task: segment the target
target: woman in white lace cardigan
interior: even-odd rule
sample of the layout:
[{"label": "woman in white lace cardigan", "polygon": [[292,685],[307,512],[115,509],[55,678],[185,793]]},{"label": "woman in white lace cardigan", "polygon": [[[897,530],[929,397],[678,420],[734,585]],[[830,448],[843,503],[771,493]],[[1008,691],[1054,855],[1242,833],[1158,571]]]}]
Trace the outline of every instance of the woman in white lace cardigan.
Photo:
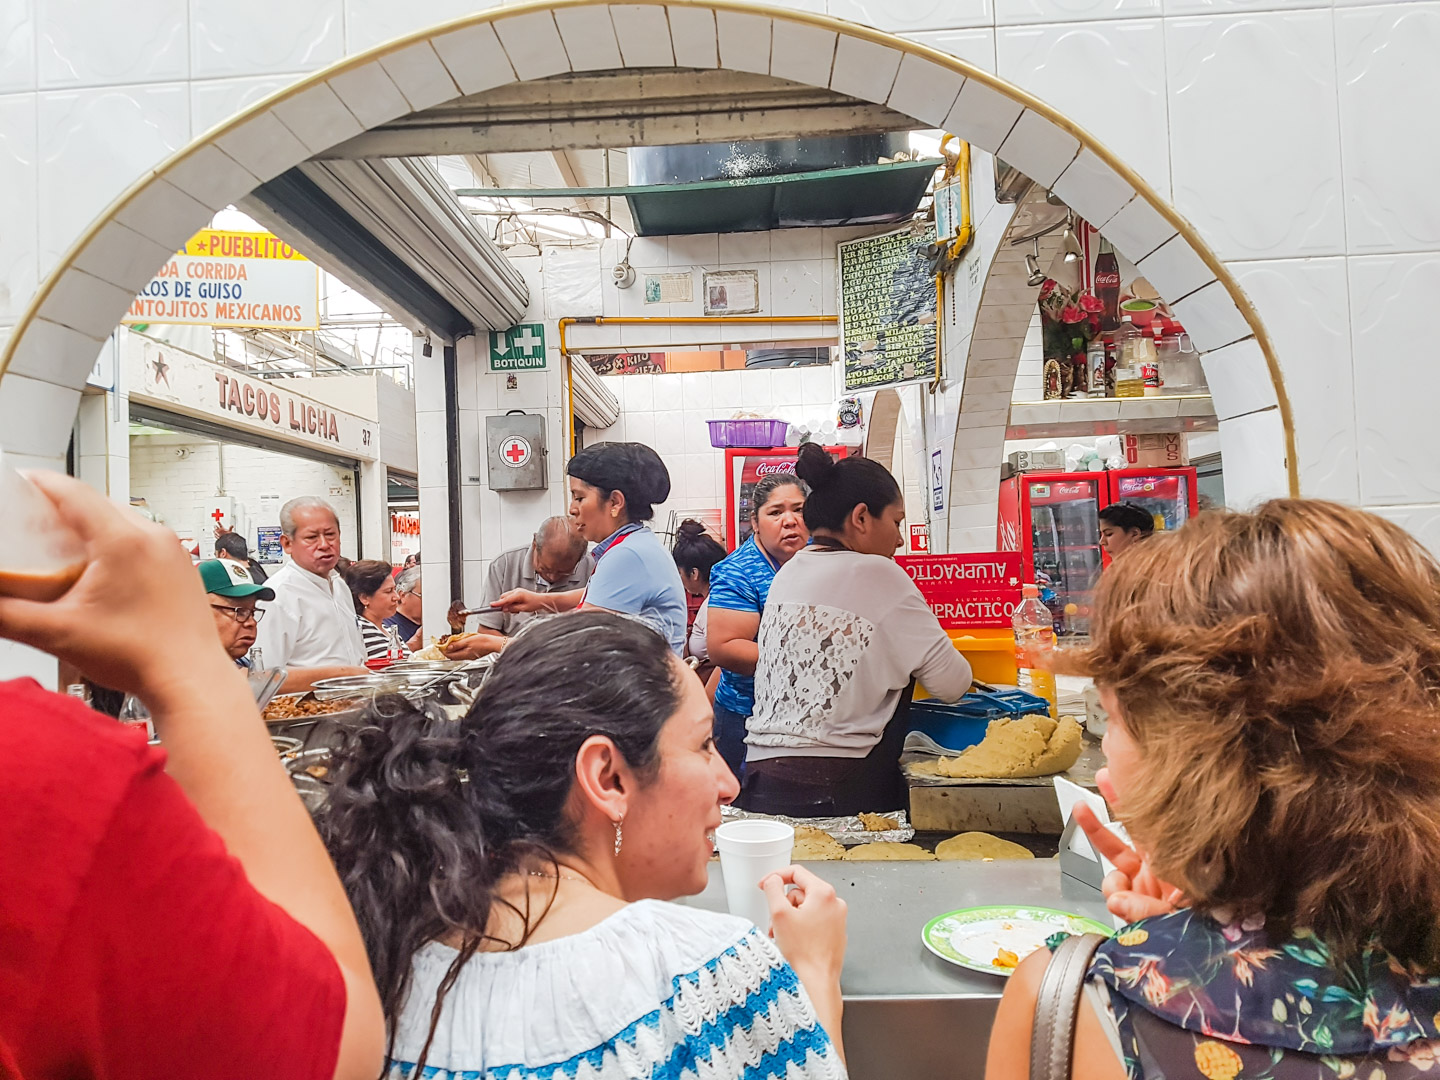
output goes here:
[{"label": "woman in white lace cardigan", "polygon": [[773,1076],[802,1080],[843,1080],[839,978],[845,943],[845,907],[828,884],[798,866],[767,878],[774,940],[745,920],[667,903],[703,890],[721,807],[736,794],[736,783],[713,744],[711,712],[703,688],[652,629],[610,612],[587,611],[534,624],[500,657],[468,714],[458,723],[396,697],[376,699],[337,757],[337,777],[320,825],[360,921],[389,1023],[389,1078],[528,1080]]},{"label": "woman in white lace cardigan", "polygon": [[899,767],[912,681],[918,678],[932,696],[946,702],[958,700],[972,685],[972,669],[950,641],[912,580],[892,559],[901,542],[905,508],[899,485],[882,465],[865,457],[833,461],[820,446],[801,446],[795,471],[810,487],[803,514],[813,542],[776,572],[759,628],[754,709],[747,723],[745,783],[738,804],[749,810],[806,817],[892,810],[905,806],[905,790]]}]

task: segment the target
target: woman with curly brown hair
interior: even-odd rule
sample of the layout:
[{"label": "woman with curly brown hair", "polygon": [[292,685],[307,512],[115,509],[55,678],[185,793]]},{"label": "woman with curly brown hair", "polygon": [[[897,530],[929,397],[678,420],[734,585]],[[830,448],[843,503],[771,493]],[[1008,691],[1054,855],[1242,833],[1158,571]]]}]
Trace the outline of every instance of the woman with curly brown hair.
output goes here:
[{"label": "woman with curly brown hair", "polygon": [[[1111,797],[1144,859],[1114,845],[1119,871],[1107,884],[1111,909],[1128,918],[1149,913],[1100,946],[1090,966],[1076,1026],[1072,1075],[1080,1080],[1204,1077],[1214,1080],[1401,1080],[1428,1072],[1440,1057],[1440,566],[1412,537],[1385,519],[1326,502],[1281,500],[1248,514],[1208,514],[1136,548],[1107,572],[1098,591],[1092,645],[1068,662],[1094,677],[1110,719],[1105,741]],[[997,1014],[986,1075],[993,1080],[1027,1075],[1037,991],[1049,959],[1043,950],[1017,968]]]}]

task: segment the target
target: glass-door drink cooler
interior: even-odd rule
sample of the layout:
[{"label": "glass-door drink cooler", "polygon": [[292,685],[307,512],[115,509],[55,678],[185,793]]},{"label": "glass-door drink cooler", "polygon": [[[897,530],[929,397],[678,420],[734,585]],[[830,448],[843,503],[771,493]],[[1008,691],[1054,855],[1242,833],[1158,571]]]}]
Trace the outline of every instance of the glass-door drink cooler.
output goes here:
[{"label": "glass-door drink cooler", "polygon": [[1042,596],[1055,615],[1056,634],[1087,634],[1094,588],[1109,559],[1100,547],[1098,512],[1114,502],[1130,502],[1152,514],[1157,531],[1178,529],[1197,512],[1196,469],[1189,467],[1151,469],[1140,468],[1088,473],[1023,473],[1003,480],[1000,487],[997,549],[1021,552],[1024,571],[1042,590]]},{"label": "glass-door drink cooler", "polygon": [[1178,529],[1197,512],[1198,499],[1196,471],[1192,466],[1166,469],[1123,469],[1109,472],[1109,502],[1126,502],[1136,505],[1150,513],[1154,519],[1157,531]]},{"label": "glass-door drink cooler", "polygon": [[[751,499],[755,485],[765,476],[776,473],[794,474],[798,447],[776,447],[772,448],[730,448],[725,450],[727,503],[726,512],[726,543],[729,550],[734,551],[752,534],[750,518]],[[850,448],[843,446],[830,446],[825,448],[835,460],[847,457]]]},{"label": "glass-door drink cooler", "polygon": [[1027,579],[1042,586],[1042,595],[1054,615],[1057,635],[1087,634],[1093,593],[1103,567],[1103,552],[1100,546],[1098,512],[1110,499],[1106,473],[1089,473],[1030,473],[1013,476],[1000,482],[997,546],[1000,551],[1020,551]]}]

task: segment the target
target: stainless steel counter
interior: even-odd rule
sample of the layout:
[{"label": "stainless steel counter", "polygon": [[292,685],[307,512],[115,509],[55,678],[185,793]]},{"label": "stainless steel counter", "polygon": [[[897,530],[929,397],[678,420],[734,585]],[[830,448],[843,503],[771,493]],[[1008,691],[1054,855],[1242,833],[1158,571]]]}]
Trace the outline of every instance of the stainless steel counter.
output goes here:
[{"label": "stainless steel counter", "polygon": [[[841,982],[845,1000],[844,1038],[852,1080],[982,1080],[987,1040],[1005,980],[949,964],[927,951],[919,938],[926,921],[947,911],[981,905],[1010,904],[1052,907],[1110,922],[1099,892],[1062,875],[1056,860],[1007,862],[809,863],[805,866],[834,885],[849,906],[848,947]],[[688,903],[718,911],[726,910],[719,863],[712,863],[708,889]]]}]

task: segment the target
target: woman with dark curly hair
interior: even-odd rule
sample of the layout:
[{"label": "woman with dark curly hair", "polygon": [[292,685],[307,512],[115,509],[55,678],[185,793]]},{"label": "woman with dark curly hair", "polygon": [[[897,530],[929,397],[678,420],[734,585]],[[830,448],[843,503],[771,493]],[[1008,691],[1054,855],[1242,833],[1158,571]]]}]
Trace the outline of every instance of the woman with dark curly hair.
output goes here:
[{"label": "woman with dark curly hair", "polygon": [[766,879],[774,938],[742,919],[670,903],[705,888],[714,832],[738,784],[715,749],[704,689],[655,632],[636,619],[596,610],[530,624],[500,656],[467,715],[457,724],[432,706],[422,713],[399,696],[376,700],[336,757],[336,780],[320,826],[364,934],[389,1025],[389,1077],[593,1078],[682,1077],[841,1080],[839,974],[844,952],[845,905],[826,882],[795,866]]},{"label": "woman with dark curly hair", "polygon": [[[1428,1072],[1440,1056],[1440,567],[1415,539],[1387,520],[1326,502],[1279,500],[1248,514],[1207,514],[1135,548],[1105,574],[1097,594],[1091,644],[1066,664],[1095,678],[1107,715],[1108,791],[1143,858],[1085,821],[1118,868],[1106,885],[1111,910],[1134,922],[1100,947],[1091,963],[1076,1030],[1073,1075],[1081,1080],[1204,1077],[1214,1080],[1407,1080]],[[989,1080],[1026,1076],[1037,990],[1049,959],[1043,950],[1020,964],[1006,992],[991,1036]]]}]

